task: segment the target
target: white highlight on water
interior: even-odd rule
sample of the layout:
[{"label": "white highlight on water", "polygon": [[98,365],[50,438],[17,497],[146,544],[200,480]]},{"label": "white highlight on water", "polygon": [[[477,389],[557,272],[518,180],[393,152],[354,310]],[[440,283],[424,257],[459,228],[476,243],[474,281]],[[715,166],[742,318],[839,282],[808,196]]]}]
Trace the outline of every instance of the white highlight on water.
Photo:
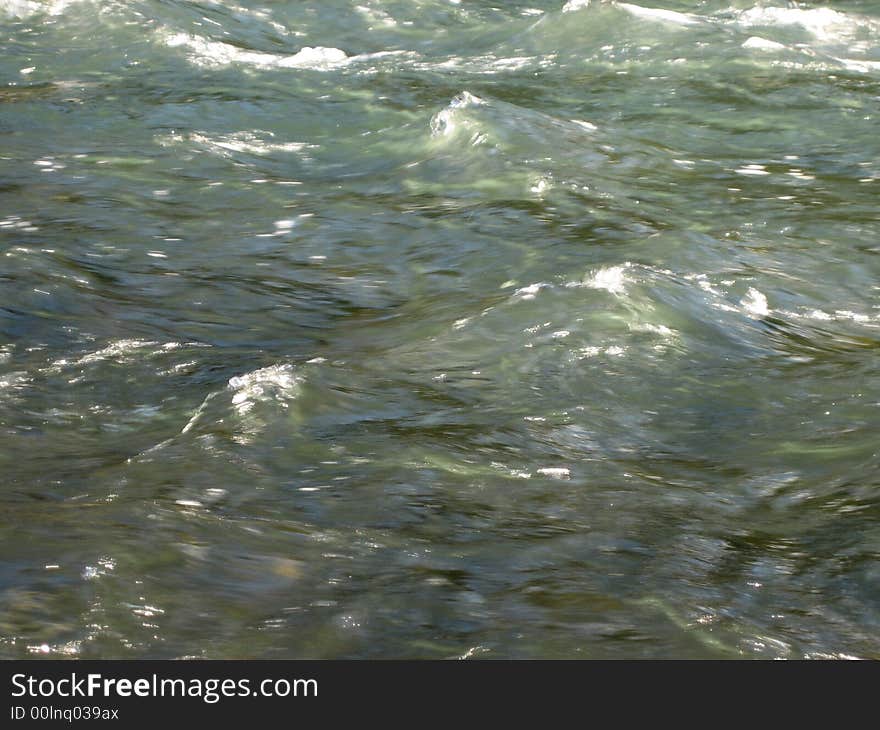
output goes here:
[{"label": "white highlight on water", "polygon": [[556,479],[568,479],[570,476],[570,471],[568,468],[556,467],[545,467],[537,469],[537,473]]},{"label": "white highlight on water", "polygon": [[466,91],[463,91],[455,96],[447,107],[433,116],[430,123],[431,132],[433,137],[451,135],[455,130],[457,126],[456,121],[456,114],[457,110],[466,108],[470,106],[477,106],[485,104],[484,100]]},{"label": "white highlight on water", "polygon": [[158,138],[157,142],[164,146],[189,142],[210,151],[226,156],[230,153],[240,153],[264,156],[280,152],[295,153],[302,153],[316,146],[312,144],[303,142],[279,142],[272,140],[274,133],[261,130],[235,132],[227,135],[210,136],[203,132],[195,131],[186,135],[175,133]]},{"label": "white highlight on water", "polygon": [[655,8],[645,7],[633,4],[625,3],[613,3],[618,7],[637,17],[650,20],[654,20],[679,25],[695,25],[704,22],[703,19],[695,15]]},{"label": "white highlight on water", "polygon": [[232,403],[240,414],[248,412],[258,400],[277,399],[282,402],[293,396],[297,385],[301,382],[301,378],[295,374],[290,364],[272,366],[250,372],[244,375],[231,378],[228,383],[228,387],[235,392],[232,399]]}]

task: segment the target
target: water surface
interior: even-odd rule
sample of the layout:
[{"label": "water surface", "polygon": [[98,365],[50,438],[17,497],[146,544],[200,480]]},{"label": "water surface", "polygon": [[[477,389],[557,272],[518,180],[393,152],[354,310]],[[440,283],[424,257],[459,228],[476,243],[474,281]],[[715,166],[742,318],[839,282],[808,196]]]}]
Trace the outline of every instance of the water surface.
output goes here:
[{"label": "water surface", "polygon": [[596,0],[365,0],[360,1],[0,0],[0,657],[445,658],[880,657],[880,197],[880,7],[873,1],[646,0],[646,5]]}]

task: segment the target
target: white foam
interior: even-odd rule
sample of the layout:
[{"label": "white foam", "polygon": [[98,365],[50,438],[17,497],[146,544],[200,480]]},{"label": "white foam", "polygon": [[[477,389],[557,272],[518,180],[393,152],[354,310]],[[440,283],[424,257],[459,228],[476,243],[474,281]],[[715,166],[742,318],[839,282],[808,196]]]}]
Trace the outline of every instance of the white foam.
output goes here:
[{"label": "white foam", "polygon": [[260,369],[229,379],[228,388],[234,392],[232,402],[237,411],[242,415],[250,411],[257,402],[272,400],[279,402],[283,406],[296,394],[297,388],[302,379],[294,371],[292,365],[284,364]]},{"label": "white foam", "polygon": [[573,354],[577,360],[581,360],[594,357],[598,355],[602,352],[602,348],[595,346],[589,346],[576,350]]},{"label": "white foam", "polygon": [[615,266],[598,269],[589,279],[586,280],[585,285],[590,288],[605,290],[615,295],[619,295],[624,293],[626,280],[624,274],[625,266]]},{"label": "white foam", "polygon": [[79,1],[77,0],[54,0],[50,2],[40,2],[36,0],[0,0],[0,16],[12,17],[22,19],[28,18],[34,15],[42,14],[51,15],[60,15],[70,6]]},{"label": "white foam", "polygon": [[741,12],[736,20],[738,24],[747,28],[759,26],[784,27],[798,26],[817,39],[825,41],[845,40],[852,37],[862,26],[874,27],[878,23],[824,7],[807,9],[797,8],[763,7],[757,6]]},{"label": "white foam", "polygon": [[626,11],[636,17],[649,20],[688,26],[700,24],[704,21],[696,15],[656,8],[645,7],[633,4],[625,3],[613,3],[618,7]]},{"label": "white foam", "polygon": [[214,67],[239,63],[259,68],[301,68],[317,70],[326,70],[345,65],[350,59],[346,53],[338,48],[326,47],[304,47],[294,55],[284,55],[253,51],[247,51],[230,44],[184,33],[173,33],[166,38],[165,43],[171,47],[182,47],[190,50],[189,59],[198,65]]},{"label": "white foam", "polygon": [[535,181],[535,183],[530,187],[530,191],[539,197],[546,193],[552,186],[552,184],[549,179],[545,177],[541,177]]},{"label": "white foam", "polygon": [[786,50],[787,47],[783,44],[757,36],[752,36],[742,43],[743,48],[766,51],[775,51]]},{"label": "white foam", "polygon": [[516,299],[526,300],[526,301],[535,299],[540,290],[548,285],[541,283],[535,283],[528,286],[517,289],[514,293],[513,298]]},{"label": "white foam", "polygon": [[835,61],[839,62],[848,70],[855,71],[861,73],[866,73],[880,70],[880,61],[870,61],[858,59],[853,59],[833,57]]},{"label": "white foam", "polygon": [[468,107],[484,105],[486,102],[482,99],[466,91],[462,91],[452,99],[448,106],[433,116],[430,122],[430,127],[432,136],[448,136],[452,134],[458,126],[456,122],[457,110],[463,109]]},{"label": "white foam", "polygon": [[664,339],[672,339],[676,337],[678,333],[665,325],[647,322],[631,324],[630,329],[637,332],[645,332],[655,334]]},{"label": "white foam", "polygon": [[591,4],[591,0],[568,0],[562,8],[562,13],[567,13],[572,12],[586,8]]},{"label": "white foam", "polygon": [[568,468],[556,467],[546,467],[537,469],[537,473],[556,479],[568,479],[570,476],[570,471]]},{"label": "white foam", "polygon": [[109,359],[124,359],[130,356],[139,350],[150,347],[156,346],[158,342],[132,339],[123,339],[115,342],[102,349],[84,356],[78,360],[75,364],[80,365],[88,364]]},{"label": "white foam", "polygon": [[[686,26],[702,24],[706,21],[698,15],[668,10],[660,8],[647,7],[631,3],[600,0],[604,4],[620,9],[637,18],[650,21]],[[593,0],[568,0],[561,9],[561,13],[570,13],[585,9],[592,5]]]},{"label": "white foam", "polygon": [[536,60],[530,56],[519,56],[515,57],[495,58],[490,61],[490,64],[493,69],[508,71],[516,70],[527,66]]},{"label": "white foam", "polygon": [[740,304],[748,315],[755,317],[763,317],[769,314],[769,308],[766,296],[758,290],[750,287],[745,297],[741,300]]},{"label": "white foam", "polygon": [[24,18],[29,16],[41,10],[42,4],[37,2],[31,2],[28,0],[2,0],[0,3],[0,14],[7,17]]},{"label": "white foam", "polygon": [[870,321],[870,317],[864,314],[858,313],[848,310],[837,310],[835,313],[835,317],[839,319],[846,319],[860,323],[865,323]]},{"label": "white foam", "polygon": [[880,315],[874,316],[873,318],[869,315],[848,310],[836,310],[833,314],[819,309],[815,309],[805,312],[785,312],[786,315],[794,318],[802,318],[811,319],[819,321],[849,321],[854,323],[868,326],[873,328],[877,326],[874,322],[880,322]]},{"label": "white foam", "polygon": [[21,388],[31,382],[31,379],[26,372],[19,371],[3,374],[0,378],[0,398],[2,398],[4,390],[12,391]]}]

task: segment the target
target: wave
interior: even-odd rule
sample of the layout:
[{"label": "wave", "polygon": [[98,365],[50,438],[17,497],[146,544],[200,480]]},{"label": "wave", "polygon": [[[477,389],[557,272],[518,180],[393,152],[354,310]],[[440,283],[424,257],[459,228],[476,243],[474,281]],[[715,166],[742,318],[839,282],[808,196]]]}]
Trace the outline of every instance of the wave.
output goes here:
[{"label": "wave", "polygon": [[867,32],[875,35],[880,27],[877,21],[867,17],[835,10],[826,7],[809,9],[754,6],[735,15],[734,23],[740,27],[749,29],[759,27],[775,29],[799,28],[816,39],[826,42],[844,42],[855,39],[861,34]]},{"label": "wave", "polygon": [[[586,119],[562,118],[507,102],[462,91],[432,117],[428,126],[429,141],[427,158],[414,164],[419,177],[409,177],[409,192],[418,193],[431,192],[481,202],[520,200],[543,205],[553,205],[558,215],[569,215],[582,222],[590,221],[647,235],[677,220],[662,198],[643,186],[634,186],[632,180],[647,176],[673,177],[682,174],[676,161],[668,151],[630,143],[624,130],[603,128]],[[620,150],[640,148],[639,154],[624,154]]]},{"label": "wave", "polygon": [[[93,15],[127,33],[134,27],[154,43],[180,51],[189,63],[201,68],[225,68],[332,71],[357,74],[423,72],[486,75],[513,74],[550,69],[572,71],[598,66],[626,70],[633,67],[653,68],[658,64],[710,63],[714,65],[744,63],[794,69],[842,69],[868,74],[880,70],[880,20],[866,15],[823,7],[805,8],[757,4],[743,9],[686,12],[614,0],[568,0],[552,10],[508,9],[465,9],[429,3],[417,24],[402,7],[377,4],[358,5],[346,11],[309,14],[297,6],[253,8],[209,2],[204,13],[178,2],[161,5],[144,0],[130,4],[110,3],[98,5]],[[42,15],[86,19],[70,12],[86,0],[0,0],[0,16],[24,19]],[[451,35],[449,23],[466,21],[466,36]]]}]

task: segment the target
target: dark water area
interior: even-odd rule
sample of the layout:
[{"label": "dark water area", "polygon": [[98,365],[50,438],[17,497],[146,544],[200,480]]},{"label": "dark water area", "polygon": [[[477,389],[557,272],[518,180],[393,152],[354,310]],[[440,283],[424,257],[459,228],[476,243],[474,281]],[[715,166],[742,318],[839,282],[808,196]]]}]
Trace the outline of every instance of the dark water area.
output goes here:
[{"label": "dark water area", "polygon": [[880,658],[880,3],[738,0],[615,2],[420,0],[183,2],[179,0],[0,0],[0,657],[163,658]]}]

